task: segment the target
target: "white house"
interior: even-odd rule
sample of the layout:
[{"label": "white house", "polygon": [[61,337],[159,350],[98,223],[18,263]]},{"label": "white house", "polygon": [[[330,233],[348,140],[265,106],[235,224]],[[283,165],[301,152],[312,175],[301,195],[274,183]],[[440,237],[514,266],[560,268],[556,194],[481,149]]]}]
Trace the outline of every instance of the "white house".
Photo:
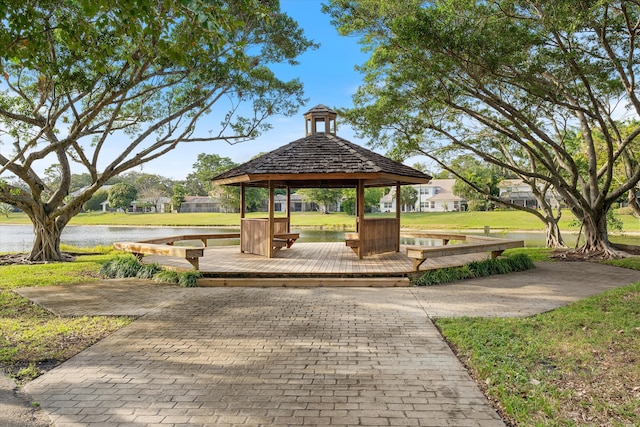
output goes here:
[{"label": "white house", "polygon": [[[500,198],[512,204],[536,209],[539,208],[539,204],[532,190],[531,186],[520,179],[505,179],[498,184]],[[554,209],[558,207],[560,199],[556,192],[554,190],[550,190],[547,195],[547,199]]]},{"label": "white house", "polygon": [[[411,186],[417,191],[417,199],[414,206],[407,207],[401,207],[403,211],[434,212],[462,211],[466,210],[467,200],[453,194],[453,187],[456,181],[455,179],[433,179],[427,184],[417,184]],[[396,202],[395,189],[392,189],[390,193],[384,196],[380,201],[380,208],[381,212],[394,212],[396,208]]]}]

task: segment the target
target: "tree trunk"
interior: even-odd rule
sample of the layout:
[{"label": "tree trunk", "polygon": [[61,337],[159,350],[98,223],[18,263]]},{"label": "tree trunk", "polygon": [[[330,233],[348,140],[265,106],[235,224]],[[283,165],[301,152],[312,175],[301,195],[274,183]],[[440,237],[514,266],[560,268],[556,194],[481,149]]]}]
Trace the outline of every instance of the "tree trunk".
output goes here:
[{"label": "tree trunk", "polygon": [[551,248],[565,248],[567,247],[562,237],[560,229],[556,220],[547,218],[547,221],[545,221],[546,227],[546,247]]},{"label": "tree trunk", "polygon": [[53,261],[62,261],[66,260],[60,249],[60,242],[61,234],[66,222],[60,221],[60,218],[52,219],[45,215],[34,215],[32,218],[34,229],[35,238],[32,250],[29,256],[30,261],[46,262]]},{"label": "tree trunk", "polygon": [[577,249],[577,252],[589,256],[589,258],[600,258],[607,259],[624,257],[626,254],[613,248],[608,239],[606,209],[599,212],[592,212],[588,214],[582,219],[585,242],[582,246]]},{"label": "tree trunk", "polygon": [[635,187],[631,189],[630,189],[628,193],[628,204],[632,209],[636,217],[640,217],[640,206],[638,203],[637,197],[637,193]]}]

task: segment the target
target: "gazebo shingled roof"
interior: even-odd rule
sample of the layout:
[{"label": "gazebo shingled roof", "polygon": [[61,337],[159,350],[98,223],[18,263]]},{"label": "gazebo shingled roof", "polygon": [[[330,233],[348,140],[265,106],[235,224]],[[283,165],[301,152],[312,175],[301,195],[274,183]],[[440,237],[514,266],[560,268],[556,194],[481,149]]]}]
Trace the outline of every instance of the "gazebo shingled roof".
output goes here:
[{"label": "gazebo shingled roof", "polygon": [[[431,177],[415,169],[381,155],[328,132],[312,132],[305,137],[294,141],[217,176],[212,181],[217,185],[237,185],[244,184],[248,186],[268,187],[270,180],[276,188],[288,185],[294,188],[317,187],[353,187],[360,180],[365,180],[365,186],[392,186],[398,184],[415,184],[428,182]],[[335,112],[322,105],[318,105],[304,115],[312,116],[326,114],[335,116]]]},{"label": "gazebo shingled roof", "polygon": [[[385,157],[335,135],[336,112],[323,105],[318,105],[305,113],[306,125],[306,137],[299,139],[217,176],[212,180],[215,185],[241,185],[240,200],[241,228],[241,251],[271,257],[282,247],[284,241],[296,240],[299,235],[290,233],[290,190],[298,188],[340,188],[349,187],[356,188],[356,233],[351,233],[345,241],[359,257],[391,251],[400,251],[400,185],[428,183],[431,177],[417,170]],[[396,218],[365,219],[364,211],[365,187],[396,186]],[[269,187],[269,218],[245,218],[245,190],[246,186]],[[274,191],[277,187],[286,188],[286,218],[274,218]]]}]

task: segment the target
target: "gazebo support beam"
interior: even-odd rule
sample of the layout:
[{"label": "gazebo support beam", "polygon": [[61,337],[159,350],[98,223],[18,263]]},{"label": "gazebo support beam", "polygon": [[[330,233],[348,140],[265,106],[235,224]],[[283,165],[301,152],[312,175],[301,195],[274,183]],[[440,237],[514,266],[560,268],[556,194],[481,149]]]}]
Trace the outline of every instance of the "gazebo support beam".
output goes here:
[{"label": "gazebo support beam", "polygon": [[[357,229],[359,236],[360,242],[366,242],[366,238],[363,234],[365,233],[364,219],[365,203],[365,193],[364,180],[358,180],[357,194],[356,198],[357,212],[357,222],[358,224]],[[358,249],[358,258],[362,260],[364,251],[363,251],[362,243],[361,244]]]},{"label": "gazebo support beam", "polygon": [[240,186],[240,207],[241,229],[241,253],[245,252],[243,248],[242,239],[244,238],[243,235],[242,230],[243,224],[243,220],[245,217],[245,192],[246,188],[244,183],[243,182]]},{"label": "gazebo support beam", "polygon": [[271,258],[274,256],[274,249],[273,244],[275,235],[274,202],[274,190],[273,182],[269,180],[269,220],[268,218],[269,226],[268,251],[268,257]]},{"label": "gazebo support beam", "polygon": [[399,240],[400,232],[400,228],[401,206],[401,187],[400,182],[396,183],[396,208],[397,230],[397,235],[398,237],[396,247],[396,252],[400,252],[400,238]]},{"label": "gazebo support beam", "polygon": [[286,212],[288,221],[287,222],[287,228],[286,232],[290,234],[290,229],[291,209],[291,189],[289,185],[287,185],[286,188]]}]

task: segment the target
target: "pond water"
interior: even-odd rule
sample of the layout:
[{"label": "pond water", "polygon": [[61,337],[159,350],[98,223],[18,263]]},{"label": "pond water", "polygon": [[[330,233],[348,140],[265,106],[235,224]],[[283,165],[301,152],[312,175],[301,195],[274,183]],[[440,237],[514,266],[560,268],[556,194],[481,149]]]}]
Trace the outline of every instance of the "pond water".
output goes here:
[{"label": "pond water", "polygon": [[[64,230],[62,236],[62,243],[82,247],[90,247],[98,245],[109,245],[117,241],[132,241],[143,240],[174,235],[191,234],[238,232],[239,228],[209,227],[134,227],[112,226],[67,226]],[[30,225],[0,225],[0,252],[30,252],[33,241],[33,231]],[[300,233],[300,242],[344,241],[344,231],[330,230],[301,229],[293,231]],[[514,232],[504,233],[489,233],[491,237],[525,240],[525,246],[534,247],[544,246],[545,242],[544,233],[529,232]],[[436,245],[441,244],[441,240],[402,238],[401,244]],[[611,240],[631,244],[640,244],[640,236],[629,236],[623,237],[617,236]],[[569,246],[575,245],[576,233],[564,233],[563,237]],[[238,244],[238,240],[211,240],[209,244],[224,245]],[[186,241],[182,244],[194,244]]]}]

